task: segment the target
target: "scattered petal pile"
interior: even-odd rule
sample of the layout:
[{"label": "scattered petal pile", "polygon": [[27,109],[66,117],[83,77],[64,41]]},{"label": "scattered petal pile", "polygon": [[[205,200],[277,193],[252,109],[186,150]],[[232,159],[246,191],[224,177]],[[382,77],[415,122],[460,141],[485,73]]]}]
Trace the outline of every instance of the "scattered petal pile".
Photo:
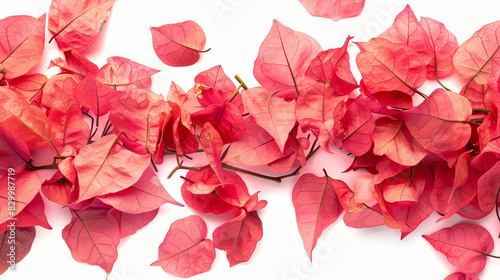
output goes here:
[{"label": "scattered petal pile", "polygon": [[[353,163],[345,172],[367,169],[369,175],[359,176],[352,186],[326,175],[303,174],[296,182],[291,195],[298,228],[307,255],[312,260],[315,246],[323,231],[344,213],[343,220],[348,227],[365,228],[384,225],[400,231],[403,239],[435,211],[441,215],[440,221],[457,214],[468,219],[480,219],[499,208],[500,178],[500,130],[497,122],[500,103],[500,21],[485,25],[461,45],[444,24],[429,18],[418,19],[408,5],[395,19],[394,24],[377,37],[361,43],[348,36],[341,47],[324,50],[313,37],[274,21],[256,56],[253,72],[259,84],[250,88],[237,76],[235,85],[219,65],[195,75],[192,88],[186,91],[173,82],[166,98],[151,91],[152,75],[160,71],[123,57],[111,56],[101,68],[81,54],[93,44],[105,22],[115,0],[52,0],[47,27],[63,56],[52,60],[49,67],[60,70],[57,75],[26,74],[41,58],[45,40],[46,17],[14,16],[0,20],[0,156],[0,238],[5,239],[15,231],[16,262],[27,256],[35,237],[35,226],[51,229],[44,211],[43,197],[71,212],[72,218],[61,234],[76,261],[98,266],[110,274],[117,258],[120,240],[135,233],[154,219],[163,204],[183,206],[167,193],[156,172],[165,159],[178,161],[169,178],[178,170],[188,170],[180,190],[185,204],[202,215],[230,213],[227,219],[210,233],[202,216],[194,215],[174,221],[159,247],[158,258],[153,264],[178,277],[190,277],[210,270],[216,256],[215,249],[224,250],[230,266],[249,261],[263,236],[263,223],[258,214],[267,204],[256,192],[252,194],[238,172],[277,182],[299,174],[301,168],[320,149],[331,154],[344,150],[352,155]],[[462,223],[422,236],[458,270],[445,279],[478,279],[476,274],[483,270],[494,246],[492,235],[479,224]],[[190,66],[198,61],[205,45],[205,33],[197,23],[190,20],[151,28],[153,48],[161,61],[170,66]],[[359,15],[365,1],[301,1],[311,14],[336,20]],[[465,80],[462,89],[449,89],[440,80],[454,72]],[[188,166],[182,161],[197,152],[204,152],[207,162],[201,166]],[[363,78],[357,82],[352,73],[348,48],[357,48],[356,65]],[[37,150],[50,149],[52,164],[38,166]],[[252,172],[253,166],[267,166],[273,172],[286,173],[279,177]],[[36,170],[54,169],[52,177],[42,183]],[[431,79],[440,87],[426,93],[420,88]],[[5,258],[12,248],[2,242],[0,258]],[[0,274],[10,268],[6,258],[0,266]],[[10,226],[11,218],[16,218],[16,228]]]}]

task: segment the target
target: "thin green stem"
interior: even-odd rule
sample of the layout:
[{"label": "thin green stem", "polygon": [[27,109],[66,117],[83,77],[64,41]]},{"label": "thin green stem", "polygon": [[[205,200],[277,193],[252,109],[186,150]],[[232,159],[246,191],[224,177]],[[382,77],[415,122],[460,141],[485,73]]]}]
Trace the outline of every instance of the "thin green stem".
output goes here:
[{"label": "thin green stem", "polygon": [[165,149],[164,156],[174,155],[177,155],[176,151],[166,150]]},{"label": "thin green stem", "polygon": [[[276,182],[281,183],[283,179],[290,177],[297,176],[302,168],[302,165],[290,173],[284,175],[278,176],[270,176],[237,167],[223,163],[222,164],[222,168],[243,173],[260,178]],[[177,165],[170,173],[167,178],[171,178],[176,171],[181,169],[188,170],[194,170],[198,172],[210,167],[210,165],[206,165],[201,167],[195,167],[183,166],[183,162],[179,162],[179,158],[177,156]],[[313,144],[306,158],[306,162],[308,160],[319,150],[320,146],[316,147],[317,139],[313,143]]]},{"label": "thin green stem", "polygon": [[367,205],[368,204],[363,203],[363,204],[366,208],[375,212],[381,215],[384,215],[382,213],[374,209]]},{"label": "thin green stem", "polygon": [[194,50],[197,52],[201,53],[205,53],[211,50],[211,48],[204,50]]},{"label": "thin green stem", "polygon": [[238,75],[235,75],[235,78],[238,82],[243,88],[243,89],[247,90],[249,89],[245,83],[243,81]]},{"label": "thin green stem", "polygon": [[188,178],[183,176],[180,176],[180,178],[190,182],[194,184],[195,182]]},{"label": "thin green stem", "polygon": [[500,259],[500,256],[497,256],[489,254],[484,254],[484,253],[482,254],[488,257],[499,259]]},{"label": "thin green stem", "polygon": [[154,161],[152,156],[149,158],[151,159],[151,163],[156,173],[158,173],[158,169]]},{"label": "thin green stem", "polygon": [[[298,167],[293,171],[290,173],[280,176],[271,176],[265,175],[251,171],[232,166],[224,163],[223,162],[222,167],[228,169],[240,172],[247,174],[264,179],[274,181],[280,183],[283,181],[281,180],[291,177],[299,175],[299,173],[303,166]],[[313,144],[307,156],[306,157],[306,161],[308,160],[319,150],[320,146],[316,147],[317,139],[313,142]]]},{"label": "thin green stem", "polygon": [[195,167],[183,166],[181,161],[181,163],[176,166],[170,173],[167,178],[168,179],[170,179],[177,170],[182,170],[180,169],[187,170],[194,170],[199,172],[205,169],[210,167],[210,165],[208,165],[201,167]]},{"label": "thin green stem", "polygon": [[98,130],[98,127],[96,127],[93,133],[92,132],[89,139],[89,143],[92,139],[96,134]]},{"label": "thin green stem", "polygon": [[58,169],[58,165],[54,159],[54,162],[52,164],[41,166],[33,166],[31,163],[26,166],[25,170],[28,171],[33,171],[49,169]]},{"label": "thin green stem", "polygon": [[[164,155],[177,155],[176,151],[170,150],[166,150],[164,153]],[[202,149],[198,149],[198,150],[193,153],[205,152],[204,151],[203,149]],[[191,159],[193,158],[188,158]],[[185,154],[184,156],[186,156]]]},{"label": "thin green stem", "polygon": [[244,169],[236,167],[223,163],[222,162],[222,166],[223,168],[231,170],[236,171],[250,175],[260,178],[277,182],[277,183],[281,183],[282,176],[276,177],[269,176],[251,171]]},{"label": "thin green stem", "polygon": [[490,113],[492,111],[488,109],[473,109],[472,112],[483,113],[486,115]]},{"label": "thin green stem", "polygon": [[239,86],[234,93],[230,99],[229,102],[234,101],[232,100],[236,97],[243,85],[244,84],[240,84]]},{"label": "thin green stem", "polygon": [[[439,80],[438,75],[438,66],[437,59],[435,59],[435,78],[436,80],[441,86],[442,87],[446,90],[448,91],[452,91],[447,87]],[[436,57],[436,54],[435,55]]]},{"label": "thin green stem", "polygon": [[107,135],[108,132],[111,127],[110,120],[108,119],[103,130],[102,135],[101,133],[101,138]]},{"label": "thin green stem", "polygon": [[226,156],[229,149],[232,143],[231,144],[230,143],[226,149],[225,149],[221,155],[220,160],[223,161]]},{"label": "thin green stem", "polygon": [[427,95],[423,93],[416,89],[412,88],[410,88],[410,89],[421,96],[422,98],[427,99],[428,97]]},{"label": "thin green stem", "polygon": [[436,79],[437,81],[441,86],[442,87],[447,91],[452,91],[442,83],[437,77],[436,75]]},{"label": "thin green stem", "polygon": [[53,148],[57,155],[57,156],[61,156],[61,155],[56,147],[52,141],[47,138],[42,136],[42,138],[49,142],[49,143]]},{"label": "thin green stem", "polygon": [[320,146],[316,147],[315,147],[317,143],[317,138],[313,143],[311,148],[307,156],[306,157],[306,161],[307,161],[319,150]]},{"label": "thin green stem", "polygon": [[94,118],[90,115],[88,114],[88,110],[87,112],[83,112],[84,116],[85,115],[91,119],[91,123],[90,132],[92,133],[89,133],[89,137],[87,143],[91,143],[92,138],[94,133],[91,132],[94,130]]}]

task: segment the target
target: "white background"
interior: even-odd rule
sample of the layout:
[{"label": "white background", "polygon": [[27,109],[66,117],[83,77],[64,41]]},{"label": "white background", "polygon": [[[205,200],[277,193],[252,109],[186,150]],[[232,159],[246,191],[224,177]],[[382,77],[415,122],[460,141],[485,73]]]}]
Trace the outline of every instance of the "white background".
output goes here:
[{"label": "white background", "polygon": [[[267,34],[274,18],[292,29],[307,33],[316,39],[324,49],[340,47],[348,35],[356,36],[354,40],[364,41],[376,36],[392,24],[393,18],[409,3],[418,17],[425,16],[441,21],[456,35],[461,44],[483,25],[500,19],[500,2],[496,0],[466,1],[448,0],[366,0],[365,9],[359,17],[338,22],[310,16],[297,0],[118,0],[97,42],[83,54],[101,67],[108,56],[122,56],[160,70],[154,77],[152,90],[165,96],[172,80],[187,90],[192,85],[196,74],[220,63],[229,77],[239,74],[250,87],[257,85],[252,73],[254,61],[261,43]],[[433,249],[421,236],[466,220],[457,216],[437,224],[438,215],[434,214],[402,242],[399,231],[383,227],[359,230],[346,227],[341,218],[325,231],[313,253],[314,261],[310,263],[303,248],[297,229],[291,198],[292,189],[298,177],[290,178],[280,184],[242,175],[252,193],[260,189],[262,199],[268,200],[268,206],[258,213],[263,220],[264,235],[250,261],[230,268],[223,251],[218,251],[212,270],[192,279],[431,279],[442,279],[457,270],[446,261],[444,256]],[[79,263],[73,260],[69,250],[61,237],[61,231],[70,220],[69,211],[49,201],[45,206],[53,231],[37,228],[37,235],[30,253],[18,266],[16,273],[6,272],[0,279],[105,279],[106,273],[98,267]],[[182,208],[165,204],[153,222],[135,235],[123,240],[119,246],[119,257],[108,280],[175,279],[158,268],[149,266],[157,257],[157,247],[162,241],[171,223],[177,219],[196,213],[187,207]],[[213,48],[196,65],[183,68],[173,68],[162,64],[153,51],[149,27],[178,22],[192,19],[201,25],[207,36],[207,47]],[[334,156],[319,151],[300,173],[311,172],[323,177],[321,169],[325,167],[330,176],[352,183],[356,174],[341,174],[350,164],[352,157],[347,157],[343,151],[336,150]],[[23,13],[38,17],[49,10],[50,0],[3,0],[0,18]],[[165,178],[175,165],[175,158],[168,158],[160,168],[162,183],[174,198],[182,202],[180,190],[182,172],[177,172],[170,181]],[[478,275],[483,280],[499,279],[500,271],[500,260],[489,259],[483,272]],[[49,60],[61,55],[54,43],[46,46],[44,56],[35,71],[44,72],[48,65]],[[500,224],[493,214],[478,222],[492,233],[497,246]],[[222,216],[202,215],[209,227],[209,236],[218,225],[231,218],[232,214]],[[353,60],[358,49],[351,45],[353,71],[359,81],[359,75]],[[457,91],[461,88],[453,82],[458,79],[451,77],[447,83]],[[205,164],[201,156],[189,165]],[[42,179],[48,178],[52,173],[41,173]],[[435,85],[431,83],[425,90],[430,92]],[[493,254],[500,255],[500,248],[495,248]],[[46,41],[51,37],[47,30]],[[266,173],[266,167],[258,170]]]}]

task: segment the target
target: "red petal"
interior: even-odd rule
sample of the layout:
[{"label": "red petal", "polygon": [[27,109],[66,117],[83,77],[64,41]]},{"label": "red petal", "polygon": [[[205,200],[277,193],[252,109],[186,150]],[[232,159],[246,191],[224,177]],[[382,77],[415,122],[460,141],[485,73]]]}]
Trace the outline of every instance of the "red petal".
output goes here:
[{"label": "red petal", "polygon": [[259,217],[255,211],[247,213],[242,209],[232,220],[223,224],[214,230],[213,235],[214,245],[217,249],[226,250],[227,258],[231,266],[248,261],[256,248],[257,242],[260,241],[263,235],[262,223]]},{"label": "red petal", "polygon": [[48,81],[47,77],[43,74],[31,74],[29,75],[25,75],[12,79],[9,83],[9,88],[16,92],[22,96],[31,103],[33,100],[40,104],[42,89],[47,82]]},{"label": "red petal", "polygon": [[474,274],[467,274],[460,272],[456,272],[454,273],[449,275],[443,280],[481,280]]},{"label": "red petal", "polygon": [[342,182],[328,177],[318,177],[310,173],[302,176],[295,185],[292,194],[292,200],[294,205],[299,232],[302,237],[304,248],[312,262],[312,251],[316,244],[317,240],[325,229],[337,219],[343,211],[343,209],[338,199],[335,191],[334,184],[342,184]]},{"label": "red petal", "polygon": [[78,198],[78,190],[73,184],[70,180],[63,176],[59,170],[53,176],[51,179],[44,182],[41,187],[43,193],[45,197],[51,201],[59,204],[63,206],[67,206],[73,204]]},{"label": "red petal", "polygon": [[382,214],[373,210],[373,205],[371,210],[367,208],[363,210],[356,212],[351,213],[347,212],[344,216],[343,219],[346,226],[356,228],[364,228],[375,227],[380,226],[385,224],[384,219]]},{"label": "red petal", "polygon": [[103,196],[99,196],[99,199],[106,204],[113,206],[116,209],[123,212],[133,214],[138,214],[155,210],[165,203],[170,203],[181,206],[181,204],[173,199],[164,188],[159,179],[151,168],[147,168],[139,180],[133,185],[121,191],[115,193],[107,194]]},{"label": "red petal", "polygon": [[453,56],[458,48],[458,42],[454,34],[447,29],[444,24],[430,18],[422,17],[420,23],[428,37],[432,47],[432,58],[427,67],[427,78],[441,78],[446,76],[454,70],[453,61]]},{"label": "red petal", "polygon": [[[184,199],[189,206],[201,212],[219,214],[229,211],[236,207],[240,208],[247,207],[247,203],[250,203],[248,207],[255,208],[254,202],[258,204],[258,199],[254,198],[252,203],[252,198],[248,192],[247,186],[237,173],[229,171],[224,171],[222,181],[217,177],[212,169],[205,169],[200,172],[196,172],[192,171],[188,172],[186,181],[181,188],[182,194]],[[246,211],[253,211],[248,209]]]},{"label": "red petal", "polygon": [[419,22],[410,6],[408,4],[396,17],[392,26],[388,28],[385,32],[381,34],[378,38],[384,38],[398,44],[404,44],[408,46],[418,53],[427,64],[432,59],[433,50],[426,32]]},{"label": "red petal", "polygon": [[43,93],[41,102],[43,106],[47,108],[51,108],[56,100],[61,98],[56,92],[56,85],[63,90],[62,92],[68,95],[63,99],[65,100],[69,98],[75,98],[74,93],[74,89],[83,78],[80,76],[73,74],[59,74],[50,78],[47,82],[43,88]]},{"label": "red petal", "polygon": [[[452,92],[447,92],[441,89],[437,89],[425,100],[418,106],[411,110],[402,112],[408,128],[413,137],[426,149],[439,155],[448,152],[456,151],[464,147],[470,138],[471,130],[470,124],[462,123],[468,120],[472,113],[472,109],[468,100],[462,96]],[[439,137],[434,136],[439,135]]]},{"label": "red petal", "polygon": [[496,204],[498,204],[499,200],[500,184],[498,184],[500,177],[500,162],[498,162],[489,170],[480,177],[478,181],[478,191],[477,196],[479,204],[480,210],[487,213],[491,212],[495,207]]},{"label": "red petal", "polygon": [[200,126],[204,126],[204,123],[209,122],[218,132],[224,143],[231,143],[240,140],[244,135],[246,126],[245,121],[241,114],[241,112],[233,103],[222,103],[220,104],[214,104],[208,105],[205,109],[195,112],[191,115],[192,119]]},{"label": "red petal", "polygon": [[310,14],[314,16],[328,18],[332,20],[336,21],[347,18],[354,17],[358,16],[361,12],[364,6],[365,0],[299,0],[301,4],[305,7]]},{"label": "red petal", "polygon": [[473,109],[488,109],[494,106],[488,104],[493,96],[495,91],[493,84],[479,84],[473,79],[471,82],[464,85],[461,90],[460,94],[464,95],[470,102]]},{"label": "red petal", "polygon": [[41,226],[47,229],[52,229],[48,222],[47,218],[45,214],[45,209],[43,200],[39,192],[31,201],[16,217],[17,218],[16,223],[16,227],[20,228],[22,227]]},{"label": "red petal", "polygon": [[37,64],[41,58],[45,43],[45,32],[46,16],[44,13],[39,19],[29,16],[10,16],[0,21],[0,63],[3,67],[3,71],[6,79],[10,79],[21,76],[28,72],[31,68]]},{"label": "red petal", "polygon": [[334,117],[334,113],[340,103],[347,101],[347,96],[337,96],[319,83],[317,83],[303,91],[297,99],[295,114],[297,120],[301,126],[303,132],[310,130],[317,138],[319,142],[319,144],[325,151],[330,152],[329,143],[334,143],[334,125],[335,121]]},{"label": "red petal", "polygon": [[295,31],[283,25],[276,20],[274,20],[270,31],[262,43],[259,50],[259,54],[254,64],[254,68],[253,73],[258,82],[265,88],[271,92],[280,91],[279,96],[290,97],[296,97],[300,90],[299,86],[304,78],[305,72],[312,59],[314,59],[321,49],[320,45],[311,37],[301,32]]},{"label": "red petal", "polygon": [[134,153],[122,146],[116,143],[117,139],[116,135],[108,135],[89,145],[83,147],[77,157],[75,158],[74,163],[78,176],[80,191],[78,202],[94,197],[120,191],[136,183],[150,164],[150,155],[142,156]]},{"label": "red petal", "polygon": [[151,29],[154,51],[161,60],[161,61],[170,66],[188,66],[197,62],[200,57],[200,53],[205,45],[206,40],[206,36],[203,30],[196,22],[188,20],[183,22],[172,24],[168,24],[158,27],[152,27]]},{"label": "red petal", "polygon": [[175,276],[185,278],[191,277],[210,270],[212,264],[215,258],[215,252],[214,245],[210,239],[206,239],[207,231],[207,226],[201,217],[193,215],[176,221],[172,223],[163,241],[159,247],[158,260],[151,265],[160,265],[164,271]]},{"label": "red petal", "polygon": [[304,146],[307,150],[309,145],[309,140],[306,138],[297,138],[297,135],[290,134],[287,141],[285,145],[285,150],[282,157],[268,164],[269,169],[274,172],[289,172],[292,167],[297,167],[306,165],[306,156],[304,150]]},{"label": "red petal", "polygon": [[119,92],[110,88],[110,87],[104,85],[91,76],[87,76],[79,83],[75,89],[75,95],[77,99],[80,104],[94,112],[97,117],[103,116],[109,112],[111,108],[111,101],[118,97]]},{"label": "red petal", "polygon": [[[213,96],[205,97],[200,98],[198,89],[196,86],[191,89],[186,93],[183,89],[174,82],[172,82],[169,91],[167,95],[167,100],[173,110],[177,105],[179,111],[181,111],[181,116],[184,122],[189,122],[189,115],[201,110],[205,107],[200,105],[200,104],[204,99],[207,103],[205,108],[215,104],[208,104],[208,100],[217,99]],[[217,101],[213,103],[220,104]]]},{"label": "red petal", "polygon": [[65,60],[58,58],[55,59],[50,62],[49,68],[57,66],[62,70],[69,73],[73,73],[78,75],[82,77],[89,76],[89,75],[95,77],[99,74],[99,67],[89,60],[84,56],[77,51],[72,49],[69,50],[65,51],[64,50]]},{"label": "red petal", "polygon": [[147,212],[136,214],[132,214],[119,211],[115,209],[111,209],[108,214],[115,216],[118,222],[120,231],[120,239],[130,236],[136,233],[136,232],[144,227],[148,224],[155,218],[159,211],[159,207],[157,209]]},{"label": "red petal", "polygon": [[377,172],[376,168],[375,168],[378,162],[380,161],[381,157],[373,155],[373,153],[369,152],[361,156],[356,156],[352,163],[343,173],[351,171],[355,171],[361,168],[365,168],[366,169],[371,173],[376,174]]},{"label": "red petal", "polygon": [[344,133],[344,137],[342,141],[342,147],[357,156],[360,156],[369,151],[372,145],[372,133],[375,127],[375,121],[370,111],[354,103],[353,105],[348,108],[343,119]]},{"label": "red petal", "polygon": [[15,135],[25,142],[30,150],[37,150],[51,147],[48,141],[50,138],[50,131],[48,118],[40,108],[30,104],[11,90],[6,88],[0,87],[0,104],[3,104],[0,108],[0,124],[11,133]]},{"label": "red petal", "polygon": [[27,164],[31,160],[30,152],[26,143],[0,125],[0,154],[2,157],[2,161],[0,161],[0,169],[6,171],[11,168],[15,170],[24,170]]},{"label": "red petal", "polygon": [[480,210],[480,208],[477,196],[476,196],[468,204],[463,207],[457,212],[460,216],[464,218],[473,220],[477,220],[481,219],[485,217],[490,213],[488,212],[484,212]]},{"label": "red petal", "polygon": [[337,197],[344,210],[347,212],[357,212],[363,210],[366,206],[359,202],[355,193],[349,188],[347,184],[342,181],[338,180],[334,180],[332,184],[337,195]]},{"label": "red petal", "polygon": [[109,118],[116,134],[123,133],[127,136],[120,138],[129,149],[139,154],[144,155],[149,154],[154,155],[157,151],[157,146],[162,134],[162,130],[165,119],[162,118],[162,113],[170,113],[166,102],[163,97],[147,90],[138,90],[131,93],[125,98],[118,98],[112,101],[112,109]]},{"label": "red petal", "polygon": [[376,203],[376,200],[373,194],[374,186],[374,177],[370,175],[361,175],[363,176],[358,176],[355,181],[353,190],[355,194],[355,200],[356,202],[371,205]]},{"label": "red petal", "polygon": [[255,166],[264,165],[279,159],[282,155],[278,146],[271,135],[257,124],[252,116],[246,118],[246,126],[245,135],[238,141],[231,144],[225,157],[223,162],[241,164],[249,166]]},{"label": "red petal", "polygon": [[[0,224],[20,213],[35,197],[39,192],[41,185],[40,179],[37,172],[25,171],[15,172],[15,174],[0,171],[0,201],[2,202],[0,205]],[[12,189],[13,185],[15,188],[15,210],[9,209],[9,206],[12,206],[11,199],[14,198]]]},{"label": "red petal", "polygon": [[[11,244],[8,242],[2,242],[0,248],[0,257],[2,260],[0,263],[0,274],[3,274],[11,265],[14,265],[21,261],[29,252],[32,246],[32,244],[36,235],[35,227],[29,227],[25,228],[16,228],[12,233],[8,227],[6,231],[0,234],[0,240],[6,240],[10,236],[14,235],[15,244]],[[13,251],[15,256],[15,261],[11,262],[9,254],[12,254]],[[10,249],[14,246],[15,250]]]},{"label": "red petal", "polygon": [[106,209],[87,209],[89,210],[79,211],[72,210],[72,219],[70,223],[66,225],[62,232],[62,236],[70,250],[74,259],[79,262],[99,266],[106,272],[111,272],[113,266],[118,256],[117,247],[120,240],[120,234],[118,222],[114,216],[108,214]]},{"label": "red petal", "polygon": [[[220,65],[212,67],[208,70],[201,72],[195,77],[195,83],[201,85],[201,98],[198,98],[198,102],[205,108],[211,104],[221,104],[229,101],[233,104],[239,109],[241,114],[243,114],[245,109],[243,105],[243,102],[240,94],[237,94],[233,97],[237,89],[230,78],[226,76],[221,66]],[[213,89],[210,95],[208,91],[205,94],[204,88],[208,87]]]},{"label": "red petal", "polygon": [[194,133],[194,127],[192,122],[190,126],[185,126],[181,117],[179,117],[174,111],[174,115],[171,121],[168,122],[163,132],[163,136],[167,147],[175,150],[178,156],[183,156],[184,154],[188,154],[196,152],[199,148],[199,144],[193,133]]},{"label": "red petal", "polygon": [[400,112],[393,110],[387,108],[393,108],[412,109],[413,107],[412,97],[405,92],[397,91],[383,91],[375,93],[365,93],[369,96],[361,95],[356,98],[356,103],[361,106],[365,107],[373,113],[388,115],[398,115]]},{"label": "red petal", "polygon": [[243,92],[242,94],[245,107],[254,118],[257,124],[268,132],[275,140],[281,152],[283,152],[288,135],[296,123],[295,116],[295,100],[288,101],[283,98],[275,96],[262,87],[258,87]]},{"label": "red petal", "polygon": [[373,179],[373,184],[379,184],[384,181],[384,180],[392,177],[398,174],[404,170],[408,168],[408,166],[401,165],[389,159],[389,158],[385,156],[381,158],[380,158],[375,167],[378,172],[379,173],[375,175]]},{"label": "red petal", "polygon": [[401,91],[413,95],[415,90],[421,86],[426,81],[426,63],[417,52],[405,45],[393,43],[388,40],[379,38],[375,38],[366,43],[357,43],[361,50],[356,58],[356,62],[363,78],[362,81],[369,92],[374,93],[382,91]]},{"label": "red petal", "polygon": [[431,202],[434,209],[439,213],[445,215],[438,220],[439,221],[450,217],[471,202],[470,201],[477,195],[477,181],[480,173],[474,169],[470,170],[471,174],[463,184],[455,186],[454,182],[454,178],[458,172],[452,169],[449,169],[446,163],[442,163],[440,164],[435,164],[434,170],[435,174],[434,185],[431,195]]},{"label": "red petal", "polygon": [[474,79],[475,82],[479,84],[487,84],[491,75],[494,81],[498,81],[500,77],[500,67],[496,66],[500,63],[500,36],[498,31],[500,27],[500,20],[486,25],[474,33],[472,37],[466,41],[459,47],[454,56],[453,61],[456,70],[459,76],[465,79]]},{"label": "red petal", "polygon": [[65,146],[70,146],[76,149],[79,149],[88,143],[88,140],[91,132],[88,123],[84,120],[80,105],[74,97],[70,97],[65,100],[63,96],[66,95],[58,85],[55,85],[56,93],[56,97],[59,96],[54,103],[48,117],[51,127],[51,139],[58,150],[62,150]]},{"label": "red petal", "polygon": [[468,223],[461,223],[448,228],[442,229],[429,235],[423,235],[424,238],[437,250],[445,255],[450,263],[465,273],[477,273],[483,270],[486,263],[487,254],[491,253],[494,245],[493,239],[488,231],[481,226]]},{"label": "red petal", "polygon": [[151,78],[152,75],[161,71],[138,63],[126,58],[116,56],[107,58],[107,64],[100,68],[98,76],[96,77],[101,83],[119,90],[127,91],[139,88],[140,89],[150,89],[152,83]]},{"label": "red petal", "polygon": [[373,132],[373,140],[374,144],[373,151],[374,155],[385,155],[392,160],[399,164],[409,166],[417,165],[428,153],[425,149],[421,147],[419,143],[413,138],[408,130],[404,125],[403,121],[386,118],[381,118],[376,121],[376,126]]},{"label": "red petal", "polygon": [[82,1],[70,0],[54,0],[51,4],[49,12],[49,20],[48,29],[53,35],[49,42],[55,38],[59,49],[63,51],[69,49],[73,49],[81,52],[93,44],[107,19],[110,10],[116,0],[86,0]]},{"label": "red petal", "polygon": [[[222,199],[223,193],[215,191],[222,184],[212,169],[207,168],[200,172],[194,171],[189,171],[186,176],[187,179],[181,187],[182,196],[186,204],[190,207],[200,212],[205,213],[221,214],[229,211],[235,208],[229,203],[235,200],[234,198],[230,201]],[[246,190],[246,186],[242,179],[235,173],[230,171],[224,171],[224,181],[226,184],[226,188],[232,188]],[[197,185],[207,185],[205,186],[199,186]]]},{"label": "red petal", "polygon": [[[426,182],[425,178],[420,171],[424,169],[418,168],[409,168],[404,170],[395,176],[394,176],[383,181],[380,185],[383,189],[383,197],[386,202],[417,202],[420,195],[426,186]],[[426,175],[431,176],[433,175],[425,173]]]},{"label": "red petal", "polygon": [[339,95],[347,95],[358,87],[355,79],[350,69],[349,56],[347,49],[349,42],[353,37],[347,37],[342,47],[320,52],[316,58],[312,60],[305,74],[307,78],[308,78],[315,82],[319,82],[324,83],[328,93],[333,90],[334,94]]},{"label": "red petal", "polygon": [[259,192],[256,192],[245,202],[243,207],[247,213],[260,210],[266,207],[267,205],[267,201],[265,200],[259,200],[258,197]]},{"label": "red petal", "polygon": [[401,239],[405,238],[409,234],[417,228],[419,224],[429,217],[434,210],[431,205],[430,196],[431,188],[427,188],[420,196],[416,202],[395,203],[389,206],[391,212],[395,219],[401,222],[403,225],[401,229]]},{"label": "red petal", "polygon": [[222,139],[219,134],[215,129],[210,123],[205,123],[202,128],[199,139],[201,145],[207,157],[207,159],[211,167],[215,172],[221,182],[223,183],[223,170],[220,158],[223,151],[223,143]]}]

